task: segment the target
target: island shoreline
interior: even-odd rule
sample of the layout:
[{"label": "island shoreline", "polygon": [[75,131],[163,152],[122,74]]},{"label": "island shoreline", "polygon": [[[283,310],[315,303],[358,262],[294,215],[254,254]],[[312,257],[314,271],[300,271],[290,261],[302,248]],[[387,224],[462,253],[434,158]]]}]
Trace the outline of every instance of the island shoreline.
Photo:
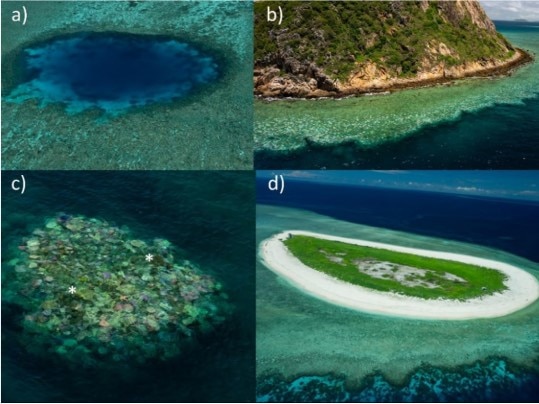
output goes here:
[{"label": "island shoreline", "polygon": [[[530,53],[520,48],[515,48],[515,55],[511,58],[496,66],[487,67],[481,70],[466,71],[460,76],[446,76],[424,79],[417,78],[405,79],[395,79],[395,82],[391,82],[386,85],[367,87],[347,87],[338,91],[329,91],[318,89],[312,91],[308,94],[297,96],[292,95],[281,92],[277,94],[270,94],[259,92],[255,84],[254,91],[255,98],[263,101],[270,102],[288,100],[307,100],[330,99],[339,99],[372,95],[378,94],[382,95],[409,89],[428,88],[443,85],[450,85],[465,79],[482,78],[498,78],[510,76],[515,70],[535,61],[535,57]],[[257,68],[265,68],[261,66]]]},{"label": "island shoreline", "polygon": [[[353,239],[297,230],[289,230],[274,235],[260,244],[259,255],[264,265],[300,290],[329,303],[358,311],[381,315],[427,320],[464,320],[500,317],[513,313],[530,305],[539,298],[539,281],[531,274],[514,266],[501,262],[460,254],[397,246],[357,239]],[[387,292],[381,292],[348,283],[331,277],[319,271],[308,267],[294,257],[282,242],[290,234],[299,234],[376,248],[380,248],[434,258],[451,260],[498,270],[506,275],[505,285],[509,288],[503,292],[463,301],[444,299],[424,299]]]}]

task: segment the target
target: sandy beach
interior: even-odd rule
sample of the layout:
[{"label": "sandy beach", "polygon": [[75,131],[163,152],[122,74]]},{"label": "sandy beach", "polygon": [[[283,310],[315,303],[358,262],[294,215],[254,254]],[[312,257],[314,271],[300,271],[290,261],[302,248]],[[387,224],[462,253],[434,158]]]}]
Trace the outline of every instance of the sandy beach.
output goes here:
[{"label": "sandy beach", "polygon": [[[533,275],[514,266],[501,262],[465,255],[397,246],[363,240],[333,236],[304,231],[290,230],[275,235],[261,243],[259,253],[264,264],[270,269],[304,292],[330,303],[352,309],[376,314],[423,319],[459,320],[500,317],[517,311],[533,303],[539,296],[539,282]],[[505,283],[508,289],[504,292],[465,301],[457,301],[444,299],[430,300],[376,291],[343,282],[306,266],[293,256],[282,242],[289,234],[304,235],[364,246],[384,249],[423,256],[461,262],[498,270],[507,276]]]}]

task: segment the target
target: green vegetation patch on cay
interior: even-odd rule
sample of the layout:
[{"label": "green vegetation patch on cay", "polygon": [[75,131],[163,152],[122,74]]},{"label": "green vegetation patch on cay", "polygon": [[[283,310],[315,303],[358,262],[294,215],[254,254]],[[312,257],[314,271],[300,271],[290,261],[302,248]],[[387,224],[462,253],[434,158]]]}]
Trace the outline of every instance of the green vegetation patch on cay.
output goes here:
[{"label": "green vegetation patch on cay", "polygon": [[391,292],[428,299],[442,298],[464,300],[492,294],[507,289],[504,283],[506,276],[499,271],[465,263],[421,256],[412,254],[351,244],[301,235],[290,235],[284,242],[289,251],[305,265],[343,281],[360,286],[384,292]]}]

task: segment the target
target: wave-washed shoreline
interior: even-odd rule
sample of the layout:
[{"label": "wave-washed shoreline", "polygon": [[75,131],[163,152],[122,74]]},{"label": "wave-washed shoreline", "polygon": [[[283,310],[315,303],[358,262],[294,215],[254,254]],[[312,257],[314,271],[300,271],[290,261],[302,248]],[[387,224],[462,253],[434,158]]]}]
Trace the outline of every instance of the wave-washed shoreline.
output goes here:
[{"label": "wave-washed shoreline", "polygon": [[[274,77],[267,82],[261,78],[273,67],[255,69],[255,96],[265,102],[295,99],[326,99],[330,98],[339,99],[354,96],[365,96],[377,94],[388,94],[392,92],[406,89],[430,87],[445,84],[449,84],[458,80],[474,78],[496,77],[509,75],[516,69],[534,61],[533,55],[520,48],[515,48],[515,54],[510,58],[503,61],[490,61],[482,63],[477,62],[469,65],[435,73],[424,74],[411,78],[393,78],[386,80],[371,80],[370,82],[352,83],[346,85],[336,86],[334,90],[329,91],[316,88],[310,89],[306,82],[302,85],[300,80],[288,80],[278,77]],[[273,83],[274,79],[280,80],[278,84]]]}]

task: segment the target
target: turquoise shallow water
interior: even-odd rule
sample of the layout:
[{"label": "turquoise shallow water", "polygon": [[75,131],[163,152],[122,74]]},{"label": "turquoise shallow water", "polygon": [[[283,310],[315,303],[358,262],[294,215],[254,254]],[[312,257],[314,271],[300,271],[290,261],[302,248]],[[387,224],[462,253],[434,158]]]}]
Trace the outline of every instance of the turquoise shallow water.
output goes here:
[{"label": "turquoise shallow water", "polygon": [[[304,294],[281,279],[257,261],[257,371],[259,400],[301,400],[330,401],[337,400],[396,401],[467,400],[499,400],[502,396],[495,391],[522,391],[524,385],[539,376],[538,357],[539,301],[512,315],[495,319],[459,321],[426,321],[378,316],[340,308]],[[437,228],[441,239],[346,222],[306,211],[265,205],[257,205],[257,243],[278,232],[288,229],[299,229],[406,246],[455,252],[507,262],[539,276],[538,264],[503,251],[487,247],[443,238],[443,229]],[[465,376],[470,380],[464,386],[457,383]],[[485,392],[484,387],[491,384],[491,393]]]},{"label": "turquoise shallow water", "polygon": [[[337,100],[286,100],[271,102],[256,100],[255,105],[255,140],[257,168],[499,168],[528,168],[539,166],[539,157],[529,149],[537,150],[535,135],[539,130],[539,123],[536,117],[539,110],[539,66],[537,62],[519,69],[510,77],[491,79],[473,79],[456,82],[452,85],[402,91],[387,95],[378,95]],[[500,29],[512,43],[535,54],[539,53],[539,28],[504,26]]]}]

